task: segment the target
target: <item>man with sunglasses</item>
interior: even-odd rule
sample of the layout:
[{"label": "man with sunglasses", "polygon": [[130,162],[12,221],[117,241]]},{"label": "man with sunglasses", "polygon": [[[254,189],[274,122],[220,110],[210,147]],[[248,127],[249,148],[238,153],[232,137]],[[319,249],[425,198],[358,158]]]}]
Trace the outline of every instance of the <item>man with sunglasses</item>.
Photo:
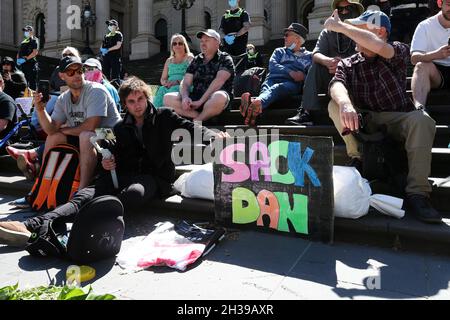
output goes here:
[{"label": "man with sunglasses", "polygon": [[359,131],[360,125],[359,113],[366,113],[369,117],[364,127],[376,130],[382,126],[386,126],[386,131],[390,138],[404,144],[408,161],[408,173],[406,182],[404,207],[407,215],[412,215],[425,223],[441,223],[441,215],[432,206],[429,198],[432,188],[428,180],[431,169],[431,153],[436,129],[434,120],[424,111],[416,108],[406,92],[407,84],[407,70],[410,60],[409,47],[405,44],[396,41],[388,42],[389,35],[391,31],[391,23],[389,17],[381,11],[367,11],[357,18],[341,22],[336,10],[331,17],[325,22],[325,27],[329,30],[344,34],[356,42],[358,53],[339,62],[334,77],[331,81],[329,91],[332,99],[328,107],[330,117],[344,140],[346,145],[348,155],[356,159],[362,157],[356,138],[352,135],[345,135],[346,128],[353,132]]},{"label": "man with sunglasses", "polygon": [[302,25],[298,23],[292,23],[289,27],[284,29],[284,39],[285,47],[275,49],[269,61],[269,73],[261,88],[260,93],[258,97],[252,98],[249,92],[242,94],[241,99],[240,112],[244,119],[246,125],[254,126],[257,118],[265,109],[275,102],[290,96],[300,95],[306,75],[311,65],[312,59],[311,52],[307,51],[303,46],[307,38],[308,30]]},{"label": "man with sunglasses", "polygon": [[[346,36],[326,29],[324,29],[320,34],[313,52],[313,63],[306,78],[303,93],[302,102],[297,114],[293,117],[286,120],[286,124],[303,125],[313,125],[310,112],[322,109],[318,98],[318,94],[323,93],[327,93],[329,83],[334,75],[338,63],[341,59],[346,58],[356,53],[355,49],[356,45],[355,42]],[[331,5],[333,12],[335,9],[342,20],[355,18],[364,12],[364,8],[359,2],[359,0],[334,0]]]},{"label": "man with sunglasses", "polygon": [[80,151],[80,189],[89,185],[93,176],[97,163],[97,155],[95,150],[90,142],[90,138],[95,135],[95,128],[111,128],[121,120],[120,115],[112,98],[104,86],[98,83],[89,82],[85,82],[83,64],[80,58],[75,56],[68,56],[61,59],[59,66],[60,71],[59,75],[66,83],[69,88],[69,90],[60,95],[50,118],[45,108],[46,104],[42,100],[42,94],[38,94],[35,98],[35,106],[40,124],[48,136],[45,145],[44,158],[49,149],[58,144],[64,143],[68,143],[78,147]]}]

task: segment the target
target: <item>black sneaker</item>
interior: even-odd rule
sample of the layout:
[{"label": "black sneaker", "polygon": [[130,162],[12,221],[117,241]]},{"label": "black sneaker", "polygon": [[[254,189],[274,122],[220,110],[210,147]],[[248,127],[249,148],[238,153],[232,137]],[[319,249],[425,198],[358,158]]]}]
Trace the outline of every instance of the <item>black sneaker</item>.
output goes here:
[{"label": "black sneaker", "polygon": [[404,206],[406,213],[415,216],[417,219],[426,223],[442,223],[442,218],[439,212],[432,207],[430,201],[426,196],[413,194],[414,195],[407,195],[405,201]]},{"label": "black sneaker", "polygon": [[285,124],[301,125],[308,126],[308,125],[312,127],[313,123],[311,116],[308,111],[304,110],[305,109],[300,109],[298,113],[294,117],[288,118],[285,122]]}]

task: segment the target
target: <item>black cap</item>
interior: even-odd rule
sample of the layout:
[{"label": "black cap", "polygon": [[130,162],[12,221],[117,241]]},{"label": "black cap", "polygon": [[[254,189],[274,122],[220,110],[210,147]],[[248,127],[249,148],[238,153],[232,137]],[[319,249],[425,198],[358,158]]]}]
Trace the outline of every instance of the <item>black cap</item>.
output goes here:
[{"label": "black cap", "polygon": [[308,29],[301,24],[299,23],[292,23],[289,27],[284,29],[284,32],[289,31],[291,31],[299,35],[305,40],[307,39]]},{"label": "black cap", "polygon": [[13,65],[14,67],[15,63],[14,59],[8,56],[5,56],[2,60],[2,65],[8,64],[11,65]]},{"label": "black cap", "polygon": [[114,26],[118,27],[119,25],[117,21],[113,19],[109,20],[108,19],[105,23],[109,26]]},{"label": "black cap", "polygon": [[33,32],[34,30],[34,28],[30,25],[28,25],[24,27],[23,30],[24,31],[29,31]]},{"label": "black cap", "polygon": [[83,64],[80,58],[75,56],[66,56],[61,59],[59,65],[59,72],[65,72],[69,66],[76,64],[83,66]]}]

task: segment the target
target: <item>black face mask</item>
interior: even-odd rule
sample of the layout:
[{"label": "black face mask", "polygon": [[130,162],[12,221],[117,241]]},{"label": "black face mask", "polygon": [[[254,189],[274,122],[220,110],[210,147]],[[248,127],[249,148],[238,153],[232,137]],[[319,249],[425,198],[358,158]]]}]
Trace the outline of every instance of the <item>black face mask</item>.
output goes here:
[{"label": "black face mask", "polygon": [[355,18],[359,16],[359,11],[353,6],[352,6],[348,9],[351,9],[345,14],[339,14],[339,18],[343,21],[347,19],[351,19]]}]

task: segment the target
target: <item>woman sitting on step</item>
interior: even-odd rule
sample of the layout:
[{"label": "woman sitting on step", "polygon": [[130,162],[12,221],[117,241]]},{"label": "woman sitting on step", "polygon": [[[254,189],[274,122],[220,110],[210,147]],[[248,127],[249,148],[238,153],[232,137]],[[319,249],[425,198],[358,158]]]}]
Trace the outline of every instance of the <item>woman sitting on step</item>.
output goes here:
[{"label": "woman sitting on step", "polygon": [[163,106],[163,98],[165,94],[172,92],[178,92],[180,88],[180,84],[186,72],[187,68],[194,57],[190,50],[186,40],[184,36],[180,34],[174,34],[171,39],[171,56],[166,60],[160,81],[161,85],[158,90],[153,100],[154,106],[158,108]]}]

